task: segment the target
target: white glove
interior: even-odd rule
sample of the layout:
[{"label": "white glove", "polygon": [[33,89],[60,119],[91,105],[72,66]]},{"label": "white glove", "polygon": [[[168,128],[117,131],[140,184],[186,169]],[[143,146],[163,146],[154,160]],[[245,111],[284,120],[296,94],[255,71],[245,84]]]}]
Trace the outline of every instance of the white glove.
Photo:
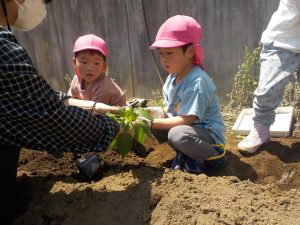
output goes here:
[{"label": "white glove", "polygon": [[165,118],[166,116],[166,115],[162,107],[146,107],[148,108],[144,108],[148,111],[150,112],[148,113],[152,116],[151,117],[155,119],[156,118]]}]

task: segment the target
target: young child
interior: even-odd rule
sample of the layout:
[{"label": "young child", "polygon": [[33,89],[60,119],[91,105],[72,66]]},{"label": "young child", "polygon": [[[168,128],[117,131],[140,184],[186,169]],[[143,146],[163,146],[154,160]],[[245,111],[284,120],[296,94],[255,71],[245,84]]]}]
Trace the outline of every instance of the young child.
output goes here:
[{"label": "young child", "polygon": [[216,144],[225,145],[225,126],[220,111],[220,107],[218,99],[216,95],[216,88],[212,80],[204,71],[202,62],[204,54],[202,49],[199,44],[201,37],[201,27],[196,20],[191,17],[182,15],[177,15],[168,19],[160,28],[158,32],[154,43],[149,48],[159,50],[161,65],[170,73],[163,87],[164,102],[166,105],[165,110],[169,118],[158,118],[153,120],[151,127],[154,135],[161,142],[167,139],[177,153],[172,165],[172,169],[184,169],[188,172],[198,174],[204,171],[205,165],[213,165],[218,166],[219,163],[223,162],[225,153],[224,148],[212,146]]},{"label": "young child", "polygon": [[126,98],[124,93],[118,85],[109,78],[106,74],[107,68],[107,64],[106,60],[108,56],[108,49],[106,44],[103,39],[92,34],[88,34],[80,37],[76,40],[73,51],[74,54],[73,63],[76,73],[73,79],[70,87],[68,93],[72,98],[86,100],[91,100],[96,102],[100,102],[112,106],[126,106]]}]

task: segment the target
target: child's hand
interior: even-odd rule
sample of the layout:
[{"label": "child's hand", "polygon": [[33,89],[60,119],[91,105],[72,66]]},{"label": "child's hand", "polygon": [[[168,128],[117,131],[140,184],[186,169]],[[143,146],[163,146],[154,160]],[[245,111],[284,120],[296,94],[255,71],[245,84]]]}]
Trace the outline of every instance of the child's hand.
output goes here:
[{"label": "child's hand", "polygon": [[147,110],[153,118],[165,118],[166,116],[166,114],[163,108],[161,107],[148,107],[144,109]]}]

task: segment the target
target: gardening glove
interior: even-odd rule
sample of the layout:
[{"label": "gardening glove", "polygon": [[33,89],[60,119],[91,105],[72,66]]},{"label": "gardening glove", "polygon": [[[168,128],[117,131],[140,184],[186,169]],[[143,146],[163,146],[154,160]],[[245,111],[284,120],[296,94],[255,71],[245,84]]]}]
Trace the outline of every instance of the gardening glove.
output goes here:
[{"label": "gardening glove", "polygon": [[130,106],[130,107],[134,108],[136,107],[140,107],[144,108],[147,107],[147,99],[143,99],[133,98],[129,100],[128,103]]},{"label": "gardening glove", "polygon": [[156,119],[157,118],[165,118],[166,116],[166,114],[162,107],[147,107],[146,110],[150,113],[151,117]]}]

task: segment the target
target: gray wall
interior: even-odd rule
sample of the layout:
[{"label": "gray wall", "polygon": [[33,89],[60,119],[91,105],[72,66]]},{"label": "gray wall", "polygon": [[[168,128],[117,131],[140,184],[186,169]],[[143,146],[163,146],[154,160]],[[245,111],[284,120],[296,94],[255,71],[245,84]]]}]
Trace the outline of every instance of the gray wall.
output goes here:
[{"label": "gray wall", "polygon": [[167,74],[160,66],[157,52],[147,47],[154,41],[157,30],[167,18],[177,14],[185,14],[193,17],[202,25],[203,31],[202,45],[205,51],[204,65],[208,74],[213,78],[219,89],[220,99],[225,100],[225,94],[229,92],[238,65],[242,62],[243,50],[245,45],[252,49],[257,46],[262,32],[266,27],[271,16],[278,6],[278,0],[67,0],[56,0],[47,6],[48,14],[47,18],[34,30],[26,33],[16,32],[19,41],[28,51],[39,71],[48,81],[54,89],[67,91],[68,85],[64,78],[66,73],[73,76],[74,71],[72,65],[72,50],[74,42],[78,36],[89,33],[93,33],[103,38],[108,43],[110,52],[109,61],[109,74],[122,88],[127,90],[127,96],[151,97],[152,90],[161,89]]}]

